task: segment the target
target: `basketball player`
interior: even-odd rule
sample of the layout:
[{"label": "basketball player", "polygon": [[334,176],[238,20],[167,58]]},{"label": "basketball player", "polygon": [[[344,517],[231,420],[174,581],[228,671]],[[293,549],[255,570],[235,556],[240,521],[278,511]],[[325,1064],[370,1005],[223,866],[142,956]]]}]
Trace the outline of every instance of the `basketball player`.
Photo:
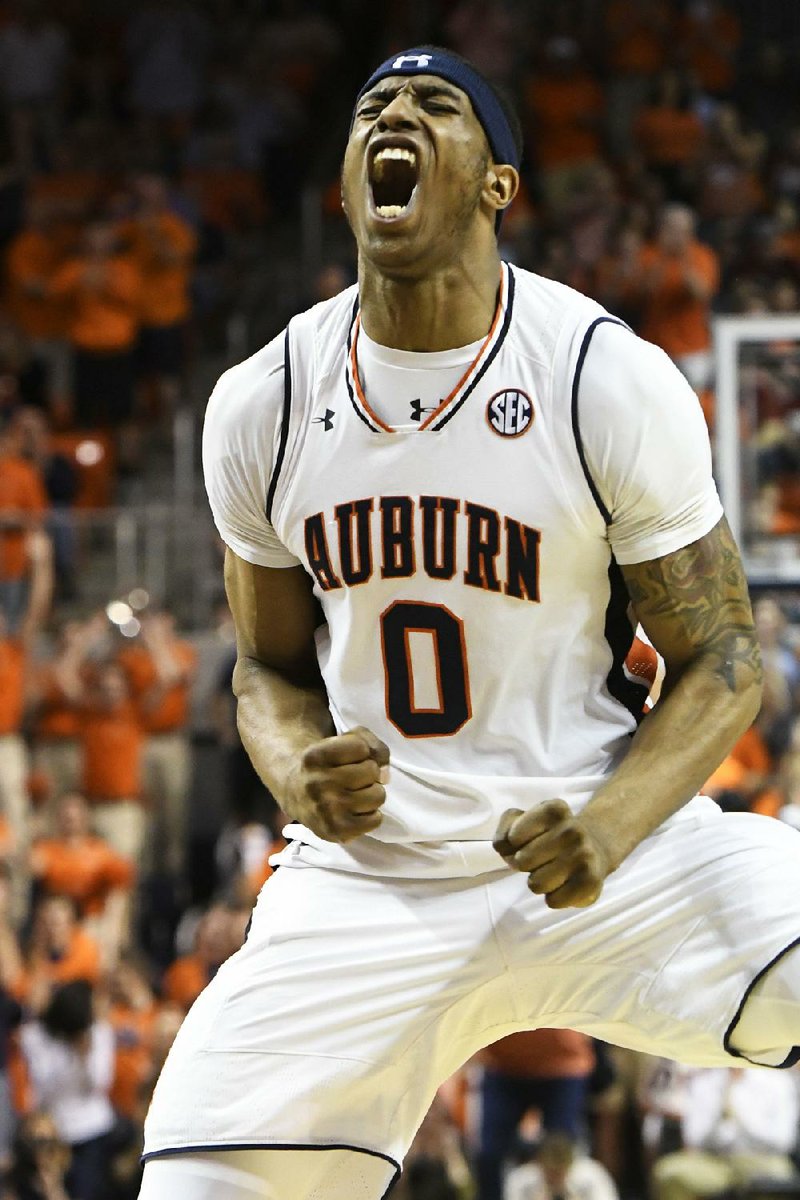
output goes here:
[{"label": "basketball player", "polygon": [[[147,1122],[142,1200],[375,1200],[387,1194],[437,1086],[480,1047],[516,1030],[563,1025],[638,1050],[707,1065],[746,1061],[789,1066],[799,1042],[800,836],[768,818],[726,815],[695,792],[759,711],[760,663],[742,567],[712,482],[709,446],[697,398],[665,356],[577,292],[499,261],[496,229],[517,188],[521,141],[513,115],[481,76],[459,57],[430,46],[401,53],[378,68],[358,97],[343,167],[343,203],[359,249],[359,284],[293,319],[284,335],[223,376],[210,402],[205,432],[205,474],[212,510],[227,547],[226,578],[240,652],[234,680],[242,735],[256,768],[292,819],[278,870],[261,892],[244,947],[224,965],[188,1015],[161,1075]],[[646,689],[622,669],[637,618],[667,665],[660,703],[639,726]]]}]

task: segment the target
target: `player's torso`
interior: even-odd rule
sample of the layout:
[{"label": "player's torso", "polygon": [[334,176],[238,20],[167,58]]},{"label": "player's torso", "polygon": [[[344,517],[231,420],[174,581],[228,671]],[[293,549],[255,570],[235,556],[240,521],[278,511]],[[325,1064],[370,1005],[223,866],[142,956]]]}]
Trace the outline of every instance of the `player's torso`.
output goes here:
[{"label": "player's torso", "polygon": [[455,787],[464,777],[545,779],[595,777],[606,769],[635,720],[607,683],[616,661],[607,636],[609,620],[619,619],[627,601],[611,592],[605,527],[586,483],[572,427],[569,395],[565,395],[566,364],[559,361],[560,318],[545,308],[543,296],[521,294],[512,276],[494,333],[461,389],[439,413],[416,412],[414,396],[408,396],[408,424],[386,431],[360,390],[349,353],[350,318],[331,333],[312,373],[301,328],[292,344],[292,418],[272,519],[282,541],[308,566],[328,622],[319,639],[320,662],[338,728],[366,724],[389,744],[394,765],[417,778]]}]

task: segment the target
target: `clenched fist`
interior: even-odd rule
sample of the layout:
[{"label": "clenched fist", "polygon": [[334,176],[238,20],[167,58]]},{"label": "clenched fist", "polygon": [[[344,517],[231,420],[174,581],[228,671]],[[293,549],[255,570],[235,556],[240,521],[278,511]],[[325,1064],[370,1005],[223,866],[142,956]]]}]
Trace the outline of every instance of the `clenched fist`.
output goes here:
[{"label": "clenched fist", "polygon": [[554,799],[528,810],[510,809],[501,816],[493,843],[494,847],[512,869],[529,873],[528,886],[531,891],[544,896],[549,908],[586,907],[595,902],[612,867],[608,854],[600,842],[562,800]]},{"label": "clenched fist", "polygon": [[344,843],[376,829],[381,821],[380,809],[385,800],[386,792],[380,781],[380,769],[388,765],[389,753],[387,746],[370,731],[361,726],[351,731],[321,740],[307,748],[287,780],[285,809],[292,818],[302,823],[323,839],[338,843]]}]

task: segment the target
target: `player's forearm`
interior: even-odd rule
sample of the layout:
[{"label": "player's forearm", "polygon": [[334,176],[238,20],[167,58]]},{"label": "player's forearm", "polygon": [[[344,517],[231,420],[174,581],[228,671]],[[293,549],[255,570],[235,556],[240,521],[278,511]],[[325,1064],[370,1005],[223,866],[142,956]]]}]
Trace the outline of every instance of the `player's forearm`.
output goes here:
[{"label": "player's forearm", "polygon": [[752,666],[734,674],[720,671],[717,656],[700,656],[685,668],[674,683],[667,677],[661,699],[640,726],[620,767],[594,796],[580,815],[606,848],[615,869],[636,846],[695,795],[758,714],[761,694],[760,669],[757,646],[753,644],[750,651]]},{"label": "player's forearm", "polygon": [[324,691],[321,686],[294,683],[285,675],[266,666],[254,658],[239,657],[234,671],[233,689],[238,701],[237,721],[240,737],[257,773],[269,788],[281,806],[291,816],[287,782],[305,750],[319,740],[333,734],[334,730]]}]

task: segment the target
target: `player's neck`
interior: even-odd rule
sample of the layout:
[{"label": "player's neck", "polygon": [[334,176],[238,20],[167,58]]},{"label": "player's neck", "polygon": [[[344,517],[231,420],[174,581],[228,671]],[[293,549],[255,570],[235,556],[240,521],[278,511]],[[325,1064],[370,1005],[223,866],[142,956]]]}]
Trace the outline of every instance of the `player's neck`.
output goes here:
[{"label": "player's neck", "polygon": [[369,337],[379,344],[396,349],[420,352],[436,352],[470,344],[484,337],[490,329],[496,309],[500,274],[500,261],[496,250],[481,263],[474,260],[449,264],[421,279],[398,279],[379,274],[367,263],[362,271],[359,282],[362,326]]}]

